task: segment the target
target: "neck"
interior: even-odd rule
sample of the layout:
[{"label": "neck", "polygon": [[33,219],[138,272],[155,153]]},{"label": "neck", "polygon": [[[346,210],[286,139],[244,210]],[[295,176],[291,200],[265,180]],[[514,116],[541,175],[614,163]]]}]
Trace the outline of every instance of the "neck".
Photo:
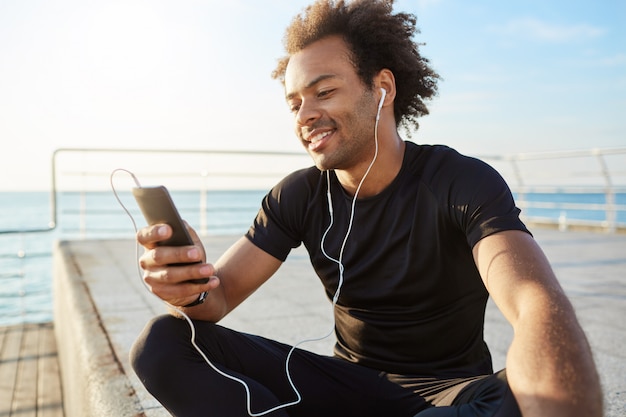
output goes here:
[{"label": "neck", "polygon": [[[394,134],[390,135],[385,138],[380,138],[379,149],[377,157],[365,179],[359,191],[358,197],[370,197],[378,194],[384,190],[395,178],[400,171],[404,157],[405,143],[394,129]],[[350,170],[336,170],[336,174],[339,181],[343,187],[349,194],[354,196],[374,156],[372,152],[372,159],[367,160]]]}]

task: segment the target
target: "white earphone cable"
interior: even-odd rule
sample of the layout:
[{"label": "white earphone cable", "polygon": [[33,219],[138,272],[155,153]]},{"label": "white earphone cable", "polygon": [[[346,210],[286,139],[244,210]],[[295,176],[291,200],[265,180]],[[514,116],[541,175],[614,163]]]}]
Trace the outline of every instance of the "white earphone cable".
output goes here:
[{"label": "white earphone cable", "polygon": [[[282,404],[261,412],[256,413],[252,411],[250,389],[247,383],[241,379],[232,375],[227,374],[215,366],[209,359],[196,342],[196,330],[193,322],[188,315],[178,308],[159,298],[166,306],[175,311],[186,320],[190,328],[191,333],[190,340],[191,344],[209,366],[216,372],[224,377],[239,383],[244,387],[246,394],[246,406],[248,414],[252,417],[260,417],[277,410],[298,404],[301,400],[301,395],[293,382],[289,369],[289,361],[295,349],[301,344],[310,341],[308,340],[302,341],[291,347],[286,359],[285,365],[287,378],[292,389],[296,395],[296,399],[294,401]],[[115,198],[131,220],[135,234],[139,231],[133,216],[121,200],[114,185],[113,179],[116,172],[124,172],[129,174],[133,179],[138,188],[141,186],[135,175],[131,171],[121,168],[112,171],[110,175],[110,184]],[[137,270],[143,284],[148,290],[152,294],[156,297],[150,290],[148,286],[142,278],[142,272],[138,262],[135,262],[137,266]],[[139,256],[139,244],[135,244],[135,259],[138,260]]]},{"label": "white earphone cable", "polygon": [[372,168],[378,156],[379,147],[378,134],[378,126],[382,107],[387,90],[381,89],[382,95],[378,108],[375,124],[374,136],[375,140],[375,151],[374,156],[358,185],[352,200],[350,215],[347,231],[340,248],[338,260],[328,255],[324,247],[324,243],[327,235],[333,226],[334,221],[334,217],[332,205],[331,190],[330,172],[326,170],[327,184],[327,196],[329,208],[330,219],[330,223],[323,235],[320,246],[322,252],[327,259],[337,263],[339,270],[339,280],[337,288],[332,300],[333,308],[334,309],[339,297],[344,280],[344,274],[343,255],[346,244],[352,229],[354,219],[356,203],[358,195],[365,180]]},{"label": "white earphone cable", "polygon": [[[175,311],[186,320],[191,330],[190,343],[212,369],[223,377],[239,383],[244,387],[246,394],[246,408],[250,417],[260,417],[284,408],[299,404],[302,398],[292,379],[289,369],[289,363],[295,349],[302,344],[326,339],[333,334],[335,327],[334,320],[331,330],[325,335],[321,337],[302,340],[291,347],[286,357],[285,366],[286,376],[290,385],[296,396],[296,400],[281,404],[267,410],[255,413],[251,408],[251,394],[249,386],[244,380],[224,372],[215,366],[196,343],[196,329],[190,317],[181,310],[159,298],[164,304]],[[344,279],[343,253],[353,225],[357,197],[364,182],[377,158],[379,149],[378,138],[378,125],[382,106],[386,91],[382,88],[382,97],[379,104],[375,124],[375,152],[373,158],[359,183],[352,200],[350,216],[348,227],[340,249],[338,259],[334,259],[325,252],[324,242],[333,225],[334,220],[330,184],[330,174],[327,170],[327,194],[330,218],[330,223],[323,235],[320,244],[321,250],[325,257],[338,264],[339,272],[339,280],[337,288],[332,300],[333,311],[339,298]],[[137,187],[141,186],[135,175],[131,171],[121,168],[112,171],[110,175],[110,184],[115,197],[130,219],[136,235],[138,230],[133,216],[120,199],[113,182],[114,175],[118,172],[125,172],[132,177]],[[139,276],[144,286],[152,293],[143,279],[141,269],[138,262],[136,263]],[[135,246],[135,260],[139,259],[139,245],[138,242]]]}]

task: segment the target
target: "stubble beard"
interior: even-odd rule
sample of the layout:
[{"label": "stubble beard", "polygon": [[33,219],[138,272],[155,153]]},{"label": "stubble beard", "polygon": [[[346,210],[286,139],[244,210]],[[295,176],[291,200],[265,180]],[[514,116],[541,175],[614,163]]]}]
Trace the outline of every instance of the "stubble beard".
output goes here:
[{"label": "stubble beard", "polygon": [[[364,93],[357,103],[353,112],[346,113],[342,119],[344,122],[342,126],[332,120],[324,124],[335,128],[336,137],[333,151],[329,153],[321,153],[309,152],[317,168],[321,170],[348,170],[360,164],[368,165],[374,154],[376,145],[374,140],[375,134],[375,116],[372,116],[372,95]],[[345,132],[351,133],[349,137],[344,136]]]}]

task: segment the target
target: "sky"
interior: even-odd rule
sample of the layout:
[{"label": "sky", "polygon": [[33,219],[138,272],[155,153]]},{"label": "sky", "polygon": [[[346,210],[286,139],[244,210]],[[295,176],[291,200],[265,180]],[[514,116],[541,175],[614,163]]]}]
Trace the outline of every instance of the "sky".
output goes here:
[{"label": "sky", "polygon": [[[289,150],[302,150],[292,131],[292,118],[284,101],[282,86],[269,76],[283,53],[282,42],[284,28],[310,1],[292,0],[101,0],[0,0],[0,190],[46,189],[50,181],[50,161],[53,150],[66,147],[99,148]],[[430,114],[423,118],[412,140],[419,143],[443,143],[471,155],[626,147],[626,2],[622,0],[509,0],[397,0],[393,9],[416,14],[422,53],[441,76],[438,96],[429,104]]]}]

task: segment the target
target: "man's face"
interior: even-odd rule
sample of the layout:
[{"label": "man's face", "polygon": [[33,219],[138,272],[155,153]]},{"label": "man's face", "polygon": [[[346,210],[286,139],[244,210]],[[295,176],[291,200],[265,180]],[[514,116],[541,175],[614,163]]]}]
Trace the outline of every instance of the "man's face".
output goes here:
[{"label": "man's face", "polygon": [[341,37],[332,36],[313,43],[291,57],[285,73],[285,85],[287,102],[294,116],[296,134],[313,159],[317,167],[322,170],[331,169],[348,170],[360,164],[369,164],[374,153],[375,144],[374,136],[376,108],[377,104],[373,92],[361,82],[349,57],[349,49]]}]

